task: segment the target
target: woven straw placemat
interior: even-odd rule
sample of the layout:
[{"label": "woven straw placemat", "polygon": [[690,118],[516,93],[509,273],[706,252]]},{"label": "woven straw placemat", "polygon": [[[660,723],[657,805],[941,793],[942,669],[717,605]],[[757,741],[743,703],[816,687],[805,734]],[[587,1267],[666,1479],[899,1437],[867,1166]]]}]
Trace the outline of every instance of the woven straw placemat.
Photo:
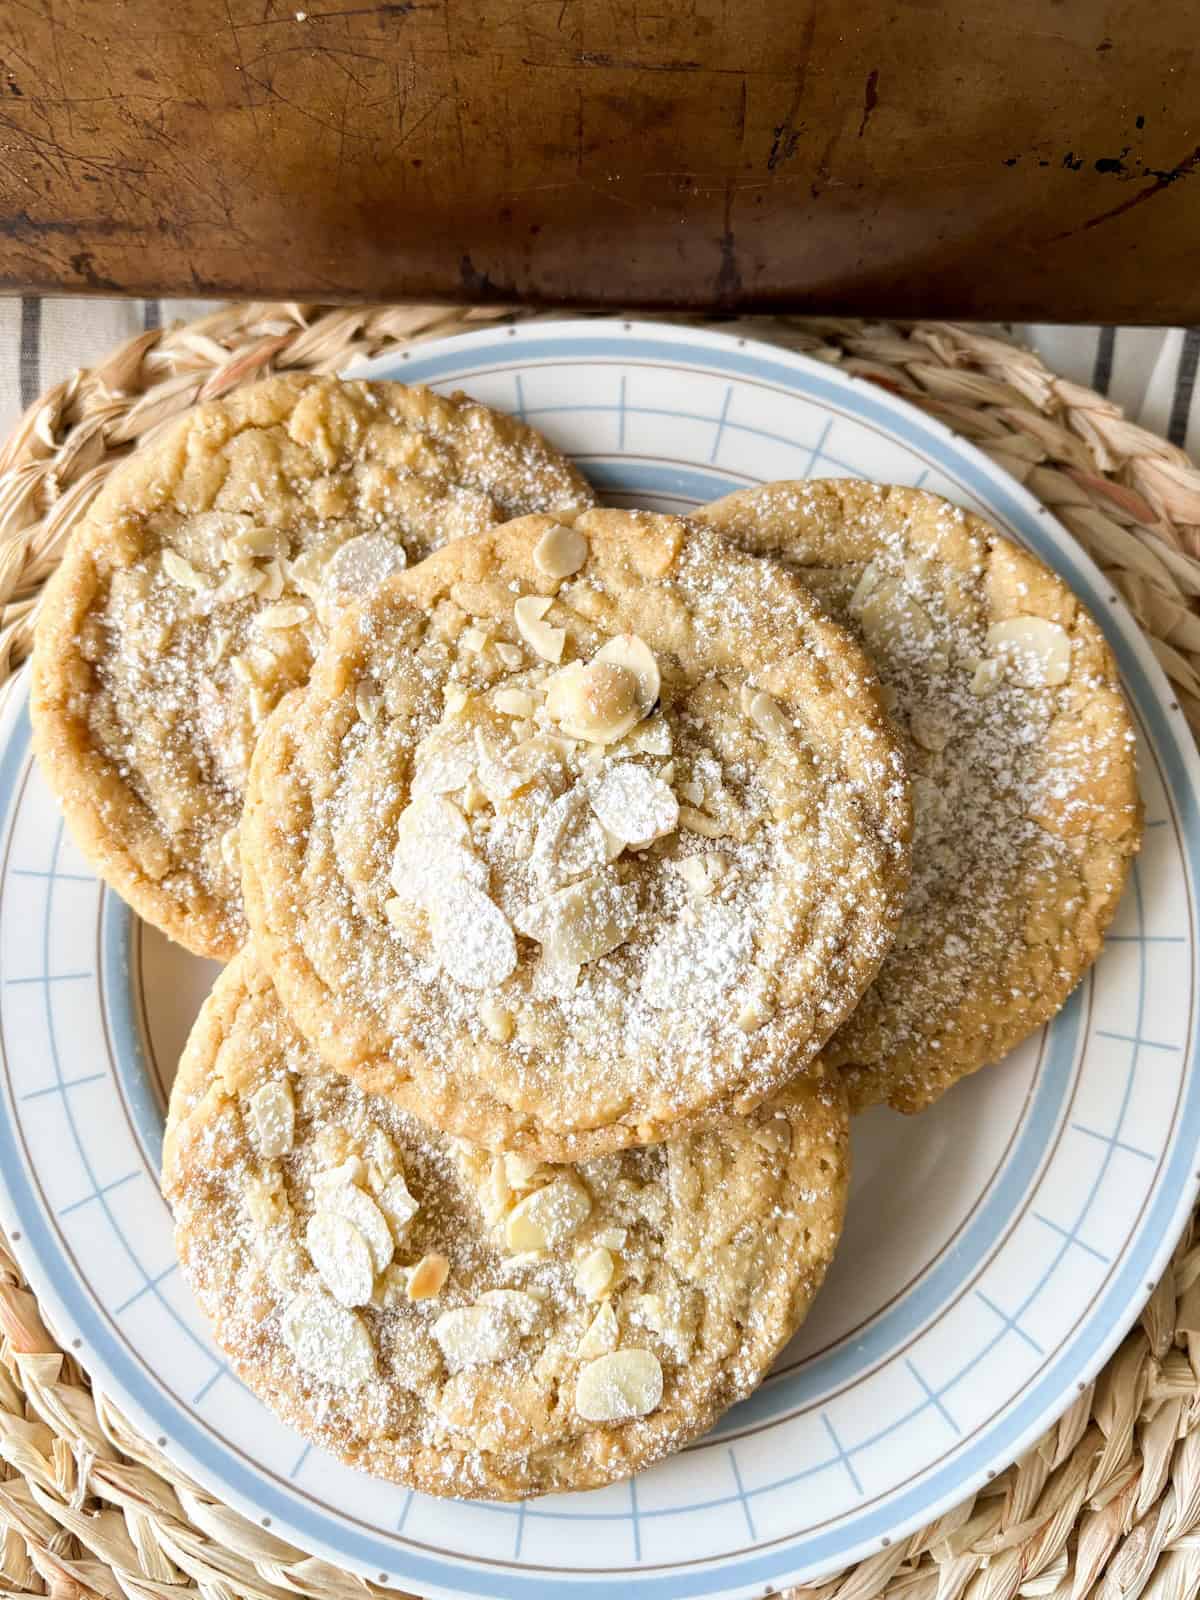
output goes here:
[{"label": "woven straw placemat", "polygon": [[[807,1600],[1008,1600],[1015,1595],[1063,1600],[1194,1600],[1200,1592],[1200,1235],[1194,1218],[1136,1325],[1099,1378],[1017,1463],[936,1523],[824,1583],[787,1592]],[[64,1600],[174,1600],[180,1596],[336,1599],[384,1592],[296,1550],[216,1502],[137,1435],[58,1346],[17,1266],[0,1244],[0,1594],[46,1593]],[[1106,572],[1144,627],[1196,733],[1200,732],[1200,474],[1181,451],[1129,421],[1103,396],[1056,377],[1034,354],[966,327],[926,323],[902,326],[774,318],[729,325],[881,383],[976,443],[1045,502]],[[73,526],[118,458],[186,408],[277,370],[334,371],[392,345],[454,333],[506,313],[403,307],[343,309],[288,303],[232,307],[188,325],[145,333],[36,400],[0,451],[0,683],[27,655],[40,592]]]}]

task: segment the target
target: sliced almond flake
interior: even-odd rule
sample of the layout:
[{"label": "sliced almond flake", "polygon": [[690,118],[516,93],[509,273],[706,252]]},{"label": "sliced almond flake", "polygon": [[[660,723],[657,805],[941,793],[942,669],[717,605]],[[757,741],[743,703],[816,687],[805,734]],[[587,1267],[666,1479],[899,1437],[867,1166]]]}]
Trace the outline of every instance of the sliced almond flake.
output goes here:
[{"label": "sliced almond flake", "polygon": [[774,998],[771,980],[757,968],[751,968],[739,999],[739,1008],[736,1015],[736,1022],[739,1029],[746,1033],[754,1033],[769,1020],[774,1010]]},{"label": "sliced almond flake", "polygon": [[319,1380],[339,1388],[356,1389],[372,1379],[376,1372],[375,1354],[370,1335],[362,1319],[321,1289],[299,1294],[285,1309],[280,1320],[282,1336],[301,1368]]},{"label": "sliced almond flake", "polygon": [[703,805],[705,796],[704,786],[693,778],[679,785],[679,794],[687,803],[698,807]]},{"label": "sliced almond flake", "polygon": [[249,664],[244,656],[239,654],[234,656],[230,660],[230,667],[234,677],[244,684],[252,684],[254,680]]},{"label": "sliced almond flake", "polygon": [[495,649],[496,655],[503,665],[512,670],[518,670],[524,663],[526,658],[520,646],[504,641],[496,642]]},{"label": "sliced almond flake", "polygon": [[696,898],[704,898],[711,894],[728,872],[728,860],[719,852],[682,857],[669,863],[683,880],[689,894]]},{"label": "sliced almond flake", "polygon": [[377,1276],[390,1264],[394,1253],[394,1241],[391,1227],[381,1207],[361,1188],[354,1184],[327,1185],[321,1191],[321,1209],[346,1218],[361,1234],[369,1249],[373,1272]]},{"label": "sliced almond flake", "polygon": [[265,563],[261,576],[261,582],[258,593],[262,599],[269,602],[278,601],[282,596],[285,585],[282,564],[278,559],[271,559]]},{"label": "sliced almond flake", "polygon": [[548,682],[545,705],[548,714],[569,737],[597,744],[609,744],[624,737],[638,723],[641,713],[638,697],[638,681],[634,673],[617,663],[597,661],[586,663],[572,662],[555,674]]},{"label": "sliced almond flake", "polygon": [[606,662],[625,667],[633,673],[638,683],[638,704],[643,717],[648,715],[658,700],[661,688],[661,677],[658,665],[650,647],[637,635],[628,633],[615,636],[595,653],[592,662]]},{"label": "sliced almond flake", "polygon": [[352,600],[369,595],[388,579],[407,567],[407,557],[403,547],[385,534],[376,532],[359,535],[348,540],[336,550],[324,569],[321,582],[323,604],[335,608]]},{"label": "sliced almond flake", "polygon": [[497,1288],[483,1292],[479,1297],[479,1303],[490,1307],[515,1325],[522,1335],[528,1335],[532,1331],[543,1311],[542,1303],[531,1294],[523,1291],[505,1288]]},{"label": "sliced almond flake", "polygon": [[505,1151],[502,1155],[503,1166],[507,1182],[516,1192],[530,1188],[545,1169],[543,1163],[536,1158],[530,1157],[514,1151]]},{"label": "sliced almond flake", "polygon": [[932,622],[928,614],[899,578],[884,580],[868,594],[854,612],[868,640],[882,647],[894,645],[917,655],[932,648],[935,636]]},{"label": "sliced almond flake", "polygon": [[631,748],[640,753],[660,757],[669,757],[673,752],[673,736],[671,727],[665,716],[660,713],[641,723],[631,734],[628,742]]},{"label": "sliced almond flake", "polygon": [[587,796],[593,812],[604,828],[631,847],[642,848],[676,830],[681,809],[672,790],[648,769],[631,762],[608,764],[598,777],[587,785]]},{"label": "sliced almond flake", "polygon": [[465,883],[482,891],[488,880],[488,867],[474,852],[467,820],[454,804],[441,796],[418,795],[401,814],[397,823],[397,840],[389,880],[400,898],[427,907],[454,883]]},{"label": "sliced almond flake", "polygon": [[223,547],[226,559],[280,557],[285,556],[288,545],[288,536],[282,529],[254,523],[247,518],[238,516],[236,526],[232,526],[223,539]]},{"label": "sliced almond flake", "polygon": [[624,1349],[604,1355],[591,1362],[580,1372],[576,1385],[575,1401],[577,1413],[586,1420],[598,1423],[613,1423],[647,1415],[661,1404],[663,1389],[663,1376],[660,1363],[651,1351],[640,1349]]},{"label": "sliced almond flake", "polygon": [[210,587],[208,580],[185,558],[170,547],[164,547],[161,553],[161,562],[164,572],[171,581],[178,585],[196,593],[207,592]]},{"label": "sliced almond flake", "polygon": [[1028,615],[1015,617],[990,625],[986,636],[988,649],[1003,660],[1013,681],[1022,686],[1032,688],[1055,687],[1067,682],[1071,668],[1071,642],[1069,634],[1060,625],[1040,617]]},{"label": "sliced almond flake", "polygon": [[418,744],[414,756],[414,773],[411,787],[414,795],[451,793],[462,788],[474,774],[476,757],[473,739],[465,728],[451,724],[437,726]]},{"label": "sliced almond flake", "polygon": [[[359,1185],[365,1181],[366,1173],[365,1163],[358,1155],[350,1155],[333,1166],[317,1172],[313,1178],[314,1189],[320,1194],[325,1188],[346,1185]],[[339,1133],[345,1131],[338,1128]]]},{"label": "sliced almond flake", "polygon": [[486,997],[479,1006],[480,1018],[490,1038],[501,1044],[509,1042],[513,1036],[515,1029],[515,1021],[512,1011],[490,997]]},{"label": "sliced almond flake", "polygon": [[404,1176],[398,1173],[388,1180],[378,1197],[378,1207],[386,1218],[394,1239],[399,1242],[412,1219],[419,1211],[419,1203],[411,1193]]},{"label": "sliced almond flake", "polygon": [[267,578],[265,573],[248,560],[240,560],[233,563],[212,595],[213,601],[219,605],[228,604],[261,594],[267,585]]},{"label": "sliced almond flake", "polygon": [[939,753],[945,749],[951,737],[951,731],[944,720],[924,708],[915,707],[909,712],[908,725],[913,738],[920,747],[932,753]]},{"label": "sliced almond flake", "polygon": [[247,1105],[258,1151],[264,1158],[273,1159],[287,1154],[293,1149],[295,1120],[295,1105],[290,1083],[285,1079],[274,1079],[260,1086],[249,1099]]},{"label": "sliced almond flake", "polygon": [[492,1364],[514,1354],[519,1342],[518,1331],[513,1322],[491,1306],[479,1304],[446,1310],[432,1324],[431,1334],[443,1352],[447,1367],[451,1374],[472,1366]]},{"label": "sliced almond flake", "polygon": [[517,966],[517,949],[512,927],[502,911],[482,890],[460,879],[446,886],[428,908],[435,955],[445,972],[456,982],[473,989],[486,989],[502,983]]},{"label": "sliced almond flake", "polygon": [[517,930],[542,944],[544,958],[555,968],[574,968],[604,955],[628,939],[638,918],[636,890],[619,882],[611,868],[607,868],[546,896],[513,915]]},{"label": "sliced almond flake", "polygon": [[469,817],[476,815],[486,807],[488,803],[487,794],[472,775],[463,787],[460,797],[459,804],[465,815]]},{"label": "sliced almond flake", "polygon": [[532,595],[519,597],[514,606],[514,620],[519,635],[541,659],[555,663],[561,660],[566,634],[564,629],[555,627],[545,622],[544,618],[552,603],[548,597]]},{"label": "sliced almond flake", "polygon": [[594,1359],[614,1350],[619,1340],[620,1331],[618,1321],[611,1301],[604,1301],[576,1346],[575,1355],[584,1360]]},{"label": "sliced almond flake", "polygon": [[533,696],[522,690],[509,688],[497,691],[493,698],[493,703],[496,709],[505,715],[518,718],[531,718],[536,708],[536,702]]},{"label": "sliced almond flake", "polygon": [[747,710],[748,716],[757,729],[769,739],[786,739],[792,730],[788,719],[772,696],[760,690],[752,695]]},{"label": "sliced almond flake", "polygon": [[595,1243],[611,1251],[623,1250],[627,1242],[628,1232],[624,1227],[611,1227],[598,1231],[594,1236]]},{"label": "sliced almond flake", "polygon": [[299,602],[280,602],[268,606],[258,613],[257,620],[260,627],[267,630],[284,630],[304,624],[311,618],[308,606]]},{"label": "sliced almond flake", "polygon": [[474,731],[475,753],[474,774],[493,805],[499,805],[525,787],[529,780],[529,775],[518,770],[496,755],[482,728],[476,727]]},{"label": "sliced almond flake", "polygon": [[547,884],[558,884],[586,875],[603,866],[610,858],[607,833],[593,814],[581,789],[577,785],[549,804],[539,821],[530,860],[532,871]]},{"label": "sliced almond flake", "polygon": [[527,1195],[508,1215],[505,1232],[507,1247],[514,1252],[538,1251],[558,1248],[574,1234],[591,1213],[592,1201],[587,1189],[575,1178],[564,1175]]},{"label": "sliced almond flake", "polygon": [[310,1218],[306,1229],[305,1242],[312,1261],[326,1287],[343,1306],[351,1307],[365,1305],[371,1300],[375,1278],[369,1246],[361,1233],[346,1217],[331,1211],[318,1211]]},{"label": "sliced almond flake", "polygon": [[1003,678],[1003,663],[996,659],[987,658],[976,661],[970,686],[973,694],[980,698],[986,697],[994,691]]},{"label": "sliced almond flake", "polygon": [[723,823],[692,807],[687,805],[679,807],[679,828],[707,838],[716,839],[725,837],[727,830]]},{"label": "sliced almond flake", "polygon": [[210,669],[218,665],[223,658],[231,640],[231,632],[228,628],[215,627],[210,634],[208,648],[206,652],[206,664]]},{"label": "sliced almond flake", "polygon": [[434,1252],[422,1257],[410,1273],[407,1286],[408,1299],[416,1301],[436,1297],[444,1286],[449,1273],[449,1262],[445,1256]]},{"label": "sliced almond flake", "polygon": [[588,559],[589,545],[585,535],[577,529],[562,525],[557,525],[547,530],[534,548],[533,556],[535,564],[544,575],[554,579],[562,579],[573,575],[581,569]]},{"label": "sliced almond flake", "polygon": [[479,654],[485,649],[488,643],[488,633],[483,629],[474,625],[470,625],[462,631],[459,640],[460,647],[469,653],[474,654]]},{"label": "sliced almond flake", "polygon": [[575,1286],[588,1301],[599,1300],[610,1288],[614,1277],[615,1265],[611,1252],[605,1246],[597,1246],[591,1250],[577,1263],[575,1271]]},{"label": "sliced almond flake", "polygon": [[355,703],[356,711],[361,720],[372,725],[377,721],[382,705],[382,696],[378,688],[366,680],[360,680],[355,689]]}]

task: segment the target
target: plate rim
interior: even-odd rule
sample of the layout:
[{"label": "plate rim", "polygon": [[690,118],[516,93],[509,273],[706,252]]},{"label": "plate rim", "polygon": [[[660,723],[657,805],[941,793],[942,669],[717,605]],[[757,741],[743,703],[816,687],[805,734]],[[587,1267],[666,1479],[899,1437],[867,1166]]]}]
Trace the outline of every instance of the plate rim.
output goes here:
[{"label": "plate rim", "polygon": [[[821,405],[823,397],[812,392],[813,379],[834,388],[855,386],[861,398],[867,382],[795,351],[719,331],[661,322],[563,319],[489,327],[391,352],[348,370],[347,377],[383,376],[422,382],[422,369],[436,382],[436,363],[461,370],[463,353],[507,340],[543,347],[547,357],[567,339],[593,345],[597,340],[632,336],[674,346],[674,354],[698,348],[743,353],[747,363],[764,364],[779,370],[781,386],[788,389],[787,368],[808,378],[802,397]],[[622,1583],[635,1582],[647,1592],[688,1594],[759,1592],[762,1582],[801,1581],[818,1573],[838,1570],[880,1550],[958,1503],[995,1473],[981,1466],[938,1500],[929,1501],[892,1525],[887,1538],[867,1537],[837,1555],[835,1567],[826,1560],[814,1568],[788,1569],[789,1551],[793,1560],[803,1536],[782,1539],[774,1550],[760,1557],[711,1557],[694,1570],[700,1583],[690,1582],[685,1571],[681,1587],[671,1571],[631,1575]],[[1200,760],[1183,716],[1148,642],[1119,600],[1108,612],[1093,606],[1102,628],[1110,617],[1142,679],[1139,704],[1151,704],[1163,715],[1164,748],[1168,799],[1181,814],[1181,842],[1197,847],[1197,795],[1200,790]],[[905,401],[871,387],[870,398],[889,422],[900,416],[951,449],[983,475],[994,506],[1007,496],[1017,510],[1016,523],[1032,514],[1057,533],[1059,550],[1067,565],[1064,575],[1078,587],[1069,568],[1074,565],[1097,593],[1112,589],[1100,570],[1046,507],[973,445]],[[471,1592],[530,1595],[557,1591],[541,1576],[522,1572],[500,1575],[484,1560],[474,1567],[450,1562],[446,1574],[461,1586],[448,1590],[439,1579],[415,1572],[426,1561],[415,1552],[405,1552],[405,1562],[413,1571],[389,1576],[390,1584],[417,1582],[432,1592],[462,1594],[461,1581],[469,1572],[477,1583],[480,1577],[492,1579],[491,1587]],[[1194,1151],[1187,1182],[1179,1187],[1173,1208],[1141,1277],[1158,1278],[1194,1205],[1200,1173],[1194,1170]],[[44,1273],[18,1217],[13,1252],[39,1296],[52,1310],[52,1321],[65,1328],[74,1323],[49,1272]],[[1106,1329],[1089,1358],[1076,1368],[1080,1389],[1096,1375],[1140,1313],[1143,1297],[1128,1300],[1118,1315],[1104,1318]],[[315,1546],[338,1562],[377,1579],[382,1569],[304,1533],[289,1518],[270,1518],[271,1530],[303,1547]],[[1023,1451],[1072,1401],[1069,1385],[1048,1402],[1015,1442],[1004,1447],[1003,1467]],[[140,1428],[152,1439],[159,1435],[158,1425],[119,1384],[109,1386],[105,1376],[96,1382]],[[1156,1187],[1159,1198],[1170,1191],[1172,1167],[1182,1152],[1183,1134],[1189,1123],[1186,1103],[1164,1150],[1164,1166]],[[22,674],[9,695],[3,720],[3,766],[7,771],[27,674]],[[201,1481],[213,1479],[170,1434],[163,1454]],[[557,1579],[578,1594],[612,1592],[611,1581],[582,1575]],[[216,1492],[261,1526],[263,1520],[253,1502],[221,1480]],[[0,1203],[11,1236],[14,1214],[7,1172],[0,1182]],[[1183,1068],[1192,1099],[1197,1091],[1197,1052],[1194,1041]],[[1056,1369],[1067,1356],[1049,1368],[1034,1392],[1053,1386]],[[1107,1307],[1123,1286],[1116,1280],[1096,1305]],[[1150,1224],[1147,1218],[1137,1233],[1143,1238]],[[748,1569],[764,1565],[770,1570],[750,1574]],[[685,361],[674,370],[685,374],[690,368]],[[12,1133],[5,1111],[3,1134]],[[1123,1280],[1132,1264],[1127,1262],[1118,1279]],[[1170,712],[1178,713],[1178,722],[1171,724]],[[1099,1320],[1099,1309],[1089,1321]]]}]

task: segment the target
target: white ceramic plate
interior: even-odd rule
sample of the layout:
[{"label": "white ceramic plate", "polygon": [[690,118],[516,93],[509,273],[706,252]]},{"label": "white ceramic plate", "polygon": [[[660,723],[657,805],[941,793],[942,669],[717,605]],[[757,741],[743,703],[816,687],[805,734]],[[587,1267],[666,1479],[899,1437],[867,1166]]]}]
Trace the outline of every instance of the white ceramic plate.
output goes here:
[{"label": "white ceramic plate", "polygon": [[248,1396],[219,1358],[174,1264],[169,1221],[156,1187],[165,1085],[212,971],[144,928],[101,886],[75,851],[31,761],[25,698],[12,695],[0,738],[0,1216],[58,1331],[113,1399],[191,1475],[283,1537],[379,1580],[430,1594],[515,1597],[748,1594],[827,1572],[876,1551],[954,1503],[1007,1464],[1085,1387],[1136,1315],[1196,1198],[1200,1093],[1196,1062],[1197,757],[1182,716],[1147,646],[1098,571],[1034,500],[976,451],[877,388],[773,348],[679,327],[594,321],[494,329],[384,358],[370,372],[457,388],[526,417],[572,453],[610,501],[680,510],[743,485],[785,476],[850,474],[928,487],[987,514],[1053,564],[1092,607],[1117,652],[1139,723],[1148,837],[1105,954],[1052,1026],[914,1121],[877,1110],[856,1125],[853,1199],[843,1247],[807,1327],[762,1389],[683,1456],[612,1489],[514,1507],[437,1501],[361,1477],[306,1447]]}]

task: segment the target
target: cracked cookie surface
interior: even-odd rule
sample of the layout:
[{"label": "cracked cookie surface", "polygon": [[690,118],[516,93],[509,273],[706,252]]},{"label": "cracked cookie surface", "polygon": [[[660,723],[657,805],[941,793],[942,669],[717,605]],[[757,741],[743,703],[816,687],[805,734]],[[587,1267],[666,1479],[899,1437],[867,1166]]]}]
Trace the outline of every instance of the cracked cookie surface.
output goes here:
[{"label": "cracked cookie surface", "polygon": [[398,384],[289,376],[269,379],[194,410],[114,470],[76,531],[59,569],[49,582],[34,645],[32,711],[38,753],[80,848],[140,915],[198,954],[227,959],[244,939],[237,861],[237,832],[249,759],[263,719],[284,692],[303,681],[329,626],[345,603],[446,540],[525,513],[584,507],[594,498],[578,472],[531,428],[460,396],[448,398]]},{"label": "cracked cookie surface", "polygon": [[883,1100],[906,1113],[922,1110],[962,1076],[996,1060],[1056,1012],[1098,953],[1141,838],[1134,732],[1113,657],[1093,619],[1057,575],[982,519],[924,491],[837,480],[814,480],[741,491],[695,514],[742,549],[776,557],[799,575],[836,619],[857,632],[879,670],[897,726],[904,738],[914,797],[913,879],[901,927],[870,991],[826,1047],[824,1060],[843,1069],[855,1110]]},{"label": "cracked cookie surface", "polygon": [[840,1232],[847,1187],[848,1116],[838,1077],[801,1076],[751,1116],[676,1141],[563,1168],[482,1150],[445,1136],[324,1068],[290,1024],[267,977],[247,951],[221,974],[192,1031],[172,1094],[162,1174],[183,1270],[228,1357],[251,1390],[305,1436],[353,1466],[433,1494],[511,1498],[598,1486],[628,1475],[685,1444],[756,1386],[806,1313],[828,1266]]},{"label": "cracked cookie surface", "polygon": [[865,657],[792,577],[676,517],[592,510],[567,523],[533,516],[453,544],[397,578],[342,620],[307,685],[274,713],[255,754],[242,833],[243,885],[257,952],[301,1030],[329,1064],[450,1133],[560,1162],[653,1141],[757,1104],[807,1063],[869,983],[890,940],[907,883],[910,806],[903,766]]}]

